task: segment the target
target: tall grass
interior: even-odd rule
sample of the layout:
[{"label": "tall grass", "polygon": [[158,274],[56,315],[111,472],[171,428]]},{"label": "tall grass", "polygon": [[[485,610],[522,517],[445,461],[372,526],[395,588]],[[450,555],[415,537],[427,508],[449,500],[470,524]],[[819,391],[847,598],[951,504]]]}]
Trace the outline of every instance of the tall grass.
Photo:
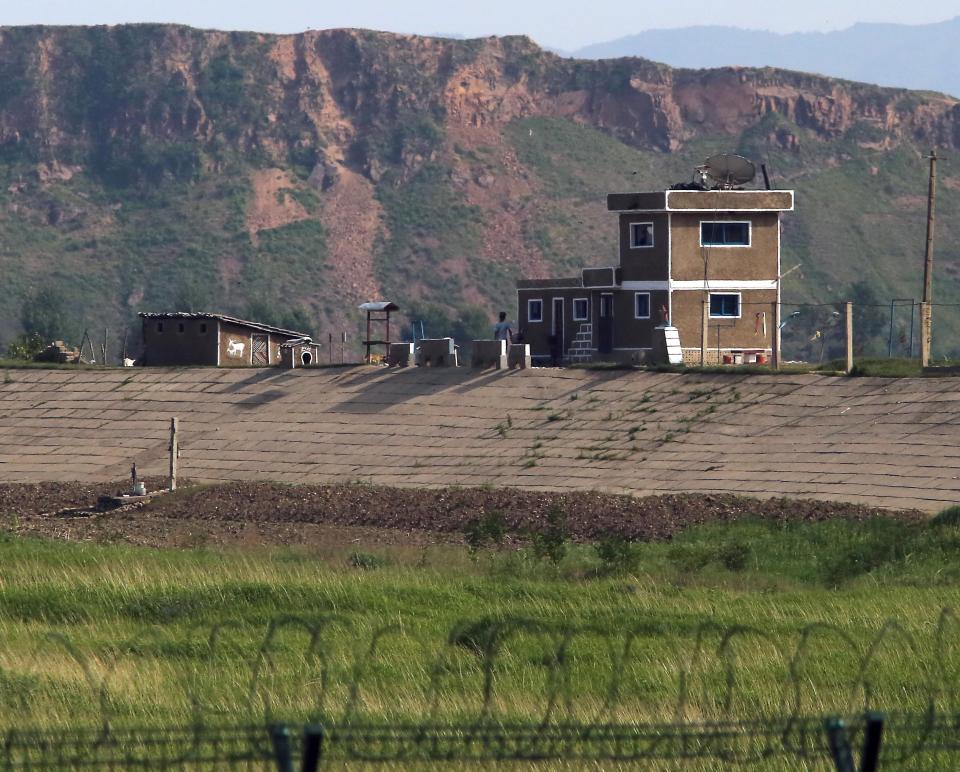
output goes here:
[{"label": "tall grass", "polygon": [[899,711],[952,706],[957,679],[956,620],[940,611],[960,600],[960,517],[950,512],[927,524],[885,520],[780,524],[750,522],[694,529],[664,544],[568,545],[559,561],[537,558],[535,551],[498,546],[473,552],[455,546],[383,548],[358,562],[356,550],[322,557],[297,550],[179,551],[59,543],[8,536],[0,538],[0,725],[53,727],[111,722],[180,723],[201,719],[377,719],[542,718],[553,704],[551,717],[617,721],[736,718],[857,711],[867,706]]}]

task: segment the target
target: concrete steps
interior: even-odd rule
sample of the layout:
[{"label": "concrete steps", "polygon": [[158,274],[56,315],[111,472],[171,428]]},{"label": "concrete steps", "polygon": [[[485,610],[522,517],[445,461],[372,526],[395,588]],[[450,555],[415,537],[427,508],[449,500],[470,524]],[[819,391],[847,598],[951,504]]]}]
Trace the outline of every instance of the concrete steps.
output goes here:
[{"label": "concrete steps", "polygon": [[593,360],[592,324],[588,323],[581,323],[579,328],[566,353],[565,360],[567,364],[587,363]]}]

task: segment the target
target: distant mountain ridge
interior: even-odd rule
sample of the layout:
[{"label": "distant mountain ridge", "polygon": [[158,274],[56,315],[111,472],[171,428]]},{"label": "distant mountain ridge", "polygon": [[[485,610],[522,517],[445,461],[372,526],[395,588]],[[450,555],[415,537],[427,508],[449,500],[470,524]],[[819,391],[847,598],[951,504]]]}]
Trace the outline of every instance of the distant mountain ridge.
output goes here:
[{"label": "distant mountain ridge", "polygon": [[944,22],[920,25],[861,23],[840,31],[784,34],[722,26],[697,26],[674,29],[650,30],[615,40],[587,46],[571,53],[576,58],[603,59],[640,56],[674,66],[701,69],[727,66],[772,67],[815,73],[887,86],[938,91],[960,97],[960,67],[955,65],[957,45],[960,41],[960,20],[960,16]]}]

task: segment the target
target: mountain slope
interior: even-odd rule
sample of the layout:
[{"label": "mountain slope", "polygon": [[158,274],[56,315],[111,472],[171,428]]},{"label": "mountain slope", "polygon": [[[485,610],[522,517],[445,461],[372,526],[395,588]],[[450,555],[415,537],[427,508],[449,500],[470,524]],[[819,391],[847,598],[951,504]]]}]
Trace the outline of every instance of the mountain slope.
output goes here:
[{"label": "mountain slope", "polygon": [[[435,333],[482,333],[499,307],[512,308],[515,278],[551,275],[616,259],[615,227],[603,204],[606,191],[666,186],[690,178],[693,166],[712,152],[736,150],[768,163],[776,183],[798,189],[798,210],[788,219],[784,240],[787,264],[802,263],[786,288],[790,300],[839,300],[853,281],[867,277],[882,298],[917,296],[923,240],[926,148],[960,146],[960,106],[951,98],[767,69],[676,70],[641,59],[593,62],[569,60],[544,52],[525,37],[459,41],[346,30],[278,36],[149,25],[102,28],[17,28],[0,30],[0,267],[7,291],[0,295],[0,341],[29,326],[72,336],[109,326],[114,352],[138,310],[216,309],[325,333],[358,329],[355,304],[376,296],[390,297]],[[960,177],[947,162],[941,187],[937,299],[960,303],[960,251],[956,246]],[[960,315],[938,311],[943,347],[960,334]]]},{"label": "mountain slope", "polygon": [[827,33],[813,32],[785,34],[720,26],[698,26],[674,29],[652,30],[579,49],[571,56],[592,59],[641,56],[678,67],[711,68],[734,65],[760,67],[769,66],[800,71],[824,73],[834,76],[897,87],[938,91],[960,96],[960,70],[948,64],[954,60],[957,42],[960,38],[960,17],[939,23],[916,25],[861,23],[846,29]]}]

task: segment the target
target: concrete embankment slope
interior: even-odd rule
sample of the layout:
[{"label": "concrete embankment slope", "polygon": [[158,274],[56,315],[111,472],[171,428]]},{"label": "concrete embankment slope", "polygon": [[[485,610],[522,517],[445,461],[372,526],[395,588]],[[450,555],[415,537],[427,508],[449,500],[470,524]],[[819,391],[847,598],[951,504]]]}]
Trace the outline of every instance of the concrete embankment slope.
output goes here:
[{"label": "concrete embankment slope", "polygon": [[661,374],[623,371],[545,370],[476,373],[467,370],[413,369],[400,371],[357,367],[292,371],[235,369],[9,370],[0,380],[0,481],[103,480],[124,478],[134,460],[143,474],[165,474],[169,417],[178,416],[181,429],[181,475],[196,480],[268,479],[287,482],[366,481],[385,485],[428,486],[493,484],[552,490],[589,489],[637,494],[672,492],[729,492],[765,496],[801,496],[934,511],[960,500],[960,382],[953,379],[883,379],[788,375],[753,376]]}]

